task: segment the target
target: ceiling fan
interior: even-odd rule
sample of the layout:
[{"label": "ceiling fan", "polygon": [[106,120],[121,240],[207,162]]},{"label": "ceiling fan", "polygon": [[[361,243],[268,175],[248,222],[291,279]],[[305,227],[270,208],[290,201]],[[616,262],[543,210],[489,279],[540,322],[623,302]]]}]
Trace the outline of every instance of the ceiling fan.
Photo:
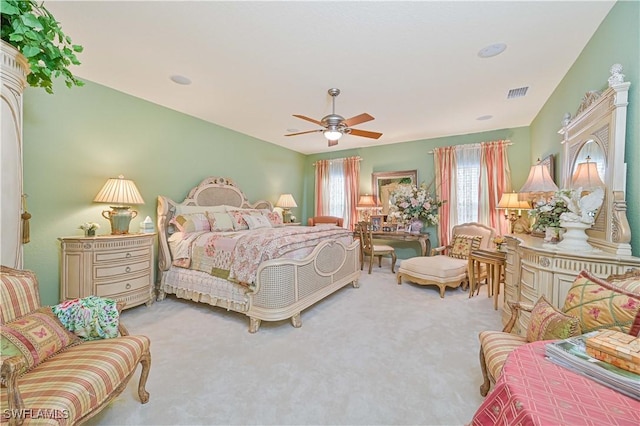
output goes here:
[{"label": "ceiling fan", "polygon": [[322,129],[287,134],[284,136],[292,136],[318,132],[322,132],[328,141],[328,146],[330,147],[338,144],[338,140],[345,134],[350,134],[358,136],[376,139],[381,137],[382,133],[361,130],[352,128],[352,126],[374,120],[374,117],[366,113],[361,114],[347,119],[335,113],[335,98],[340,94],[340,90],[336,88],[330,88],[327,93],[332,97],[332,105],[333,103],[332,113],[324,117],[319,121],[302,115],[294,114],[293,116],[313,123],[322,126]]}]

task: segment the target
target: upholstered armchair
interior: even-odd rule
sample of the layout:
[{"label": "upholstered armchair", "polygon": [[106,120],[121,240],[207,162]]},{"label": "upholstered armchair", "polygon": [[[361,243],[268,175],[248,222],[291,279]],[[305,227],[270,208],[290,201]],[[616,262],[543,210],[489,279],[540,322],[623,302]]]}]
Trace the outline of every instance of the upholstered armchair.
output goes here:
[{"label": "upholstered armchair", "polygon": [[317,216],[308,218],[308,226],[315,226],[319,224],[334,224],[340,227],[344,227],[343,226],[344,219],[339,217],[329,216]]},{"label": "upholstered armchair", "polygon": [[[515,349],[532,341],[562,339],[598,330],[611,329],[640,338],[640,269],[634,269],[625,274],[609,276],[605,281],[584,270],[579,273],[568,291],[561,309],[551,305],[543,296],[533,305],[519,302],[507,301],[511,311],[511,317],[502,331],[483,331],[479,334],[480,346],[480,364],[483,376],[483,383],[480,387],[481,396],[486,396],[490,388],[500,376],[507,356]],[[528,313],[528,319],[525,330],[518,334],[514,332],[514,328],[522,311]]]},{"label": "upholstered armchair", "polygon": [[462,285],[464,289],[468,282],[467,270],[468,266],[468,256],[471,251],[479,249],[490,249],[495,232],[492,228],[478,223],[465,223],[453,227],[452,231],[451,244],[447,246],[443,246],[432,249],[430,257],[416,257],[408,259],[402,261],[397,276],[397,283],[401,285],[403,278],[412,282],[423,285],[437,285],[440,290],[440,298],[444,297],[446,287],[456,288]]}]

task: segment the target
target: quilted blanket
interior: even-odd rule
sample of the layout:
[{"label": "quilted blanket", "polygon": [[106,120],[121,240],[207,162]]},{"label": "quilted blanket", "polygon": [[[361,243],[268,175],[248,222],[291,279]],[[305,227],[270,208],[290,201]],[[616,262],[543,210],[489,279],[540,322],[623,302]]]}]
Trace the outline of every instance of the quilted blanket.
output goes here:
[{"label": "quilted blanket", "polygon": [[173,265],[206,272],[212,275],[245,284],[254,283],[260,263],[264,261],[283,257],[294,258],[301,258],[307,255],[321,242],[328,239],[341,241],[348,245],[352,240],[352,233],[345,229],[332,226],[318,226],[314,227],[293,227],[263,228],[246,231],[224,232],[200,232],[188,234],[181,236],[180,248],[172,247]]}]

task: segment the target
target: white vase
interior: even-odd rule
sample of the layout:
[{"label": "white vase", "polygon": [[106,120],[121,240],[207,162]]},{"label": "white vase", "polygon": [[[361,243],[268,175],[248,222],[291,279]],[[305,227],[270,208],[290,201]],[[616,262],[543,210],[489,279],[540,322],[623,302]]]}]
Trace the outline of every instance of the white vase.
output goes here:
[{"label": "white vase", "polygon": [[587,242],[588,236],[585,231],[591,227],[591,224],[580,222],[569,222],[561,221],[560,226],[566,230],[561,241],[557,244],[557,248],[562,250],[569,251],[583,252],[588,251],[593,251],[593,247]]}]

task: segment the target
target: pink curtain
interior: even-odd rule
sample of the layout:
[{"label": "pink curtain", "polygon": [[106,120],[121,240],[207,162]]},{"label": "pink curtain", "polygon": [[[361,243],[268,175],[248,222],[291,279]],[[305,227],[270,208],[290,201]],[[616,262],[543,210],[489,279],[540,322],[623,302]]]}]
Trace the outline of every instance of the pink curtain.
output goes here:
[{"label": "pink curtain", "polygon": [[510,170],[508,161],[507,152],[508,141],[500,140],[499,141],[487,142],[481,143],[481,165],[480,170],[481,176],[479,190],[479,208],[478,215],[480,223],[486,224],[494,229],[500,234],[509,233],[509,228],[502,212],[496,209],[498,203],[503,193],[511,190]]},{"label": "pink curtain", "polygon": [[456,156],[455,147],[442,147],[433,149],[434,153],[436,193],[437,200],[447,201],[439,208],[438,242],[440,246],[447,245],[449,241],[451,227],[457,223],[457,211],[455,207],[457,183],[456,174]]},{"label": "pink curtain", "polygon": [[322,216],[328,214],[328,205],[326,205],[325,200],[327,196],[325,193],[325,188],[328,188],[329,176],[329,160],[320,160],[315,163],[315,212],[314,216]]},{"label": "pink curtain", "polygon": [[346,215],[344,224],[345,228],[353,230],[358,220],[358,214],[356,209],[358,200],[359,188],[360,157],[349,157],[344,160],[344,173],[346,205],[345,204]]}]

